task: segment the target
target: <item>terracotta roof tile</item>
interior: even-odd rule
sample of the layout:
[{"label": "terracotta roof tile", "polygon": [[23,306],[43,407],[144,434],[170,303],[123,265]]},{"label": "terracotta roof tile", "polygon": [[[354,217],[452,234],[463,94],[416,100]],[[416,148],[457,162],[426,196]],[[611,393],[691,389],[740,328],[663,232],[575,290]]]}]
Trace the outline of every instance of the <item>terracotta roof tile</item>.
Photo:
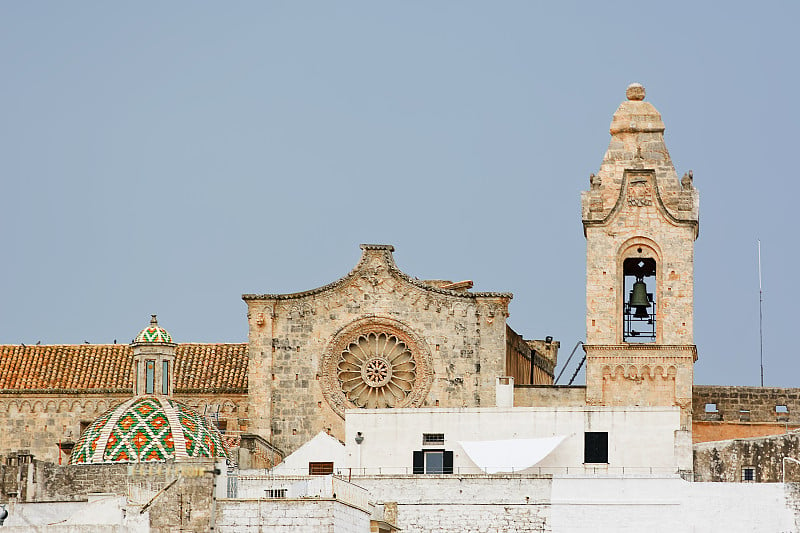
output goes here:
[{"label": "terracotta roof tile", "polygon": [[[84,344],[80,345],[40,345],[34,346],[0,345],[0,392],[25,391],[57,392],[66,391],[107,392],[132,392],[131,367],[132,350],[130,346],[121,344],[103,345]],[[247,392],[247,343],[234,344],[178,344],[176,352],[175,392]]]}]

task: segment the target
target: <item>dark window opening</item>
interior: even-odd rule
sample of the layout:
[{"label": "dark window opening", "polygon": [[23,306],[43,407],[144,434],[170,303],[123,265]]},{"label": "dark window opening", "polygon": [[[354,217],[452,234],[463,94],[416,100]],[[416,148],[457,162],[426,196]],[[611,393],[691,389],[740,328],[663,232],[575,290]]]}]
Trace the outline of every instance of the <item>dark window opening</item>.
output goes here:
[{"label": "dark window opening", "polygon": [[309,475],[328,475],[333,473],[334,462],[309,462]]},{"label": "dark window opening", "polygon": [[453,474],[453,452],[444,450],[422,450],[413,452],[413,474]]},{"label": "dark window opening", "polygon": [[79,436],[82,436],[83,434],[86,430],[90,426],[92,422],[90,421],[80,421],[79,424]]},{"label": "dark window opening", "polygon": [[752,482],[755,481],[755,468],[753,467],[744,467],[742,471],[742,481],[748,481]]},{"label": "dark window opening", "polygon": [[265,489],[266,498],[273,498],[271,499],[280,498],[286,498],[288,489],[284,488],[278,489]]},{"label": "dark window opening", "polygon": [[623,303],[623,342],[640,343],[655,342],[656,336],[656,302],[654,296],[656,292],[656,261],[651,258],[628,258],[623,261],[623,295],[625,299]]},{"label": "dark window opening", "polygon": [[608,432],[586,432],[584,438],[584,463],[608,463]]},{"label": "dark window opening", "polygon": [[162,370],[162,394],[166,395],[169,394],[169,361],[163,361]]},{"label": "dark window opening", "polygon": [[147,360],[146,363],[146,387],[145,394],[154,394],[155,369],[155,360]]}]

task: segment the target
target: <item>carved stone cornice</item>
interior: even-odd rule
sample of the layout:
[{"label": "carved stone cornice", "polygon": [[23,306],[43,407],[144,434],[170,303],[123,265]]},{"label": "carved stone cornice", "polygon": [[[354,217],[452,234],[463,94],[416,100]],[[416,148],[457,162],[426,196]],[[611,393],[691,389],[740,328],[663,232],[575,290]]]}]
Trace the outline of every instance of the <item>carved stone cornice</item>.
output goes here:
[{"label": "carved stone cornice", "polygon": [[653,357],[692,358],[693,362],[697,360],[697,349],[696,345],[676,345],[654,344],[615,344],[613,345],[584,345],[587,356],[596,359],[617,359],[624,358],[627,360],[638,360],[645,361]]}]

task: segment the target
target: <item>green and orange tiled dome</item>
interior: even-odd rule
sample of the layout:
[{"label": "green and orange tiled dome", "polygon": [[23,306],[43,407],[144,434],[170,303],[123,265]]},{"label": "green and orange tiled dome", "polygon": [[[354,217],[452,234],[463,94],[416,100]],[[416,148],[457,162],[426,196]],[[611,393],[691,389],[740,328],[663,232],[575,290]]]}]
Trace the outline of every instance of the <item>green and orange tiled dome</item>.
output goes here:
[{"label": "green and orange tiled dome", "polygon": [[70,458],[70,464],[162,461],[195,458],[228,458],[228,452],[219,431],[192,409],[170,398],[151,396],[139,396],[129,400],[103,414],[87,428],[75,446]]},{"label": "green and orange tiled dome", "polygon": [[172,344],[172,337],[165,329],[159,326],[155,315],[151,315],[150,325],[142,330],[140,332],[133,341],[134,344],[141,343],[157,343],[155,344],[163,343]]}]

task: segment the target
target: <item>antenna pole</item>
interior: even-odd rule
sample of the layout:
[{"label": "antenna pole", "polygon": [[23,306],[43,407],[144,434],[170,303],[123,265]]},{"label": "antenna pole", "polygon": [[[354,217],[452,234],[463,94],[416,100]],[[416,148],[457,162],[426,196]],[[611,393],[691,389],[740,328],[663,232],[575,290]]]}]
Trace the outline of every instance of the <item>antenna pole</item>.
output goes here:
[{"label": "antenna pole", "polygon": [[761,387],[764,387],[764,377],[763,354],[763,299],[762,280],[761,257],[761,246],[760,239],[757,241],[758,245],[758,265],[759,287],[759,329],[760,351],[760,367]]}]

